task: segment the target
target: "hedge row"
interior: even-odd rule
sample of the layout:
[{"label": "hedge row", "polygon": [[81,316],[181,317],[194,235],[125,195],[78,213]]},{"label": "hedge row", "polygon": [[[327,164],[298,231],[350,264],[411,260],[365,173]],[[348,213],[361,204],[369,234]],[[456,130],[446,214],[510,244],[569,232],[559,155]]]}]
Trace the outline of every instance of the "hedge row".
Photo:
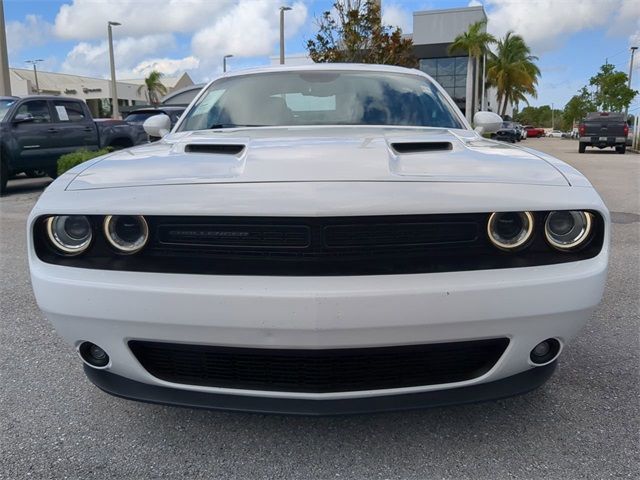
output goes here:
[{"label": "hedge row", "polygon": [[57,163],[57,173],[60,175],[74,167],[86,161],[99,156],[107,154],[113,150],[110,146],[103,149],[95,151],[81,150],[71,153],[63,155],[60,157]]}]

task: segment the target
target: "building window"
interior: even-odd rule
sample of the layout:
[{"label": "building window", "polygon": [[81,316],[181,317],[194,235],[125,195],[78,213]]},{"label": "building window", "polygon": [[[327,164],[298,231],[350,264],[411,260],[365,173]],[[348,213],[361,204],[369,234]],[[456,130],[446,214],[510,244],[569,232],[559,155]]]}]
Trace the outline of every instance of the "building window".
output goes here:
[{"label": "building window", "polygon": [[464,56],[462,57],[449,57],[421,59],[419,67],[422,71],[434,78],[449,94],[454,100],[458,106],[464,113],[466,98],[466,86],[468,57]]}]

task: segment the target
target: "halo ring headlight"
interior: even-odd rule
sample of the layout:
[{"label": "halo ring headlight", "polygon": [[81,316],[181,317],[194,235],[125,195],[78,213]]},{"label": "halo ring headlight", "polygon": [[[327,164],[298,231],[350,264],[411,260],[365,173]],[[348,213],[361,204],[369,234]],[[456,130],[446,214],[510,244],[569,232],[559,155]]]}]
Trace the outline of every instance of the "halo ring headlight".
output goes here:
[{"label": "halo ring headlight", "polygon": [[86,216],[80,215],[60,215],[47,218],[46,223],[46,230],[49,240],[54,247],[65,255],[78,255],[85,251],[91,243],[93,236],[91,224]]},{"label": "halo ring headlight", "polygon": [[487,223],[487,234],[489,239],[493,245],[500,249],[509,251],[517,249],[525,245],[531,238],[533,234],[534,223],[534,219],[531,212],[526,211],[524,212],[495,212],[491,214]]},{"label": "halo ring headlight", "polygon": [[589,237],[592,230],[593,223],[592,214],[582,211],[573,211],[553,211],[548,214],[545,223],[545,237],[548,243],[553,247],[559,250],[570,250],[578,247],[583,244]]},{"label": "halo ring headlight", "polygon": [[118,253],[125,254],[133,254],[139,252],[147,243],[149,236],[149,230],[148,225],[143,216],[121,215],[109,215],[104,218],[103,228],[105,237],[109,243]]}]

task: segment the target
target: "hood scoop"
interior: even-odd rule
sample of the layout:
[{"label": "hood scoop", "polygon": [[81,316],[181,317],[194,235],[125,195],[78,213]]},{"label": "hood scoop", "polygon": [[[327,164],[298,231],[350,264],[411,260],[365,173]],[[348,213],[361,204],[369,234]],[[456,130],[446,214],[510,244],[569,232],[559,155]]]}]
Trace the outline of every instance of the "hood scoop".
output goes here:
[{"label": "hood scoop", "polygon": [[441,141],[436,142],[413,142],[391,143],[391,146],[395,152],[400,154],[417,153],[424,153],[436,151],[445,151],[452,150],[453,146],[451,142]]},{"label": "hood scoop", "polygon": [[195,143],[185,145],[184,151],[187,153],[219,154],[232,155],[238,155],[245,149],[245,145],[237,144],[217,144]]}]

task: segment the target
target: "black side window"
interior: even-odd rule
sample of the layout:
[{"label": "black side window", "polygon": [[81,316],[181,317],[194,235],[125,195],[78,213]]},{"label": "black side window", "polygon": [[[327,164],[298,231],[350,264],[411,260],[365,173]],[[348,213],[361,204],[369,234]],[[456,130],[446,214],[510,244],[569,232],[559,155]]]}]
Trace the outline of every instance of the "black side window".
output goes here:
[{"label": "black side window", "polygon": [[56,112],[58,118],[60,122],[80,122],[84,121],[86,117],[81,105],[77,102],[61,101],[53,101]]},{"label": "black side window", "polygon": [[21,105],[18,110],[16,115],[32,115],[34,123],[51,123],[51,118],[50,113],[47,101],[39,100],[35,100],[33,101],[29,101]]}]

